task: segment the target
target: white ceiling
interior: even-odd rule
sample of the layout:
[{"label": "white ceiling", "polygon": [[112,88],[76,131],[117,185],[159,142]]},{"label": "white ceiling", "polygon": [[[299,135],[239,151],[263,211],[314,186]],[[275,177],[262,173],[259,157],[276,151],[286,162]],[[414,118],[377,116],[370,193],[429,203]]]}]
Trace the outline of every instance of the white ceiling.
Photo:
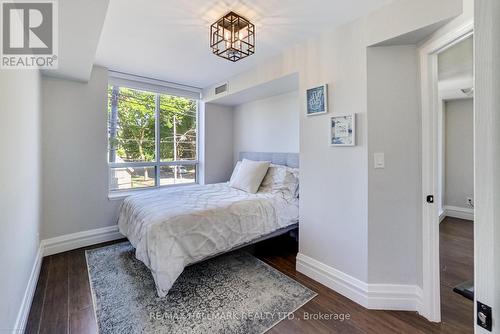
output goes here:
[{"label": "white ceiling", "polygon": [[438,56],[438,77],[440,81],[451,80],[464,77],[473,78],[473,38],[469,37],[453,46],[440,53]]},{"label": "white ceiling", "polygon": [[108,4],[108,0],[65,0],[58,2],[59,44],[57,56],[59,60],[57,69],[52,69],[42,70],[43,75],[63,78],[85,82],[89,80],[100,34],[103,24]]},{"label": "white ceiling", "polygon": [[474,63],[473,58],[473,38],[472,36],[438,54],[438,88],[440,97],[446,100],[461,98],[469,98],[473,96],[463,92],[463,89],[468,89],[474,87],[473,76],[473,67]]},{"label": "white ceiling", "polygon": [[[319,34],[324,31],[362,16],[392,0],[149,0],[145,1],[129,0],[110,0],[106,18],[96,54],[96,64],[118,71],[199,87],[204,87],[221,81],[228,77],[250,69],[259,62],[272,56],[300,41]],[[256,25],[256,53],[248,58],[233,63],[212,54],[209,45],[209,25],[231,10],[242,15]]]}]

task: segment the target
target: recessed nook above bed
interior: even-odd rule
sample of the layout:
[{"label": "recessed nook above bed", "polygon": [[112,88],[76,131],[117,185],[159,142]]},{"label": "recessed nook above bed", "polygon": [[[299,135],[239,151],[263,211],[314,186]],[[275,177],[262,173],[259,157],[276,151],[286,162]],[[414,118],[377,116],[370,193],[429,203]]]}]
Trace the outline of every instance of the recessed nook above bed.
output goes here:
[{"label": "recessed nook above bed", "polygon": [[236,162],[240,157],[240,152],[282,152],[299,153],[299,122],[301,106],[299,88],[299,78],[297,73],[290,73],[284,76],[238,91],[238,84],[229,80],[227,84],[228,90],[213,98],[204,98],[205,136],[205,183],[228,181]]}]

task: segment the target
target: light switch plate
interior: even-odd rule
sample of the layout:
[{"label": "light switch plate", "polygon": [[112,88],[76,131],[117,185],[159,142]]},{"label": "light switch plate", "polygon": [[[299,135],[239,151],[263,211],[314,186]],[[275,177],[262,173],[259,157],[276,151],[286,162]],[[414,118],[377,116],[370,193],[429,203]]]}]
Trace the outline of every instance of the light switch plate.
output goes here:
[{"label": "light switch plate", "polygon": [[384,153],[374,153],[374,168],[377,169],[381,169],[385,168],[385,158]]}]

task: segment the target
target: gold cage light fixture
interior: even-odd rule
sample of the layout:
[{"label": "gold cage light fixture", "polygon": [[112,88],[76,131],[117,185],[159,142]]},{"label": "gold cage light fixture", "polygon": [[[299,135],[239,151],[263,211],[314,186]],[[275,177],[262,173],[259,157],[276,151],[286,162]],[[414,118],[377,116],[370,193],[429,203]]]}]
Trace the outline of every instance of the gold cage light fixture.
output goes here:
[{"label": "gold cage light fixture", "polygon": [[223,58],[234,62],[254,54],[255,50],[255,26],[250,21],[239,15],[233,12],[230,12],[211,25],[210,32],[210,44],[213,53]]}]

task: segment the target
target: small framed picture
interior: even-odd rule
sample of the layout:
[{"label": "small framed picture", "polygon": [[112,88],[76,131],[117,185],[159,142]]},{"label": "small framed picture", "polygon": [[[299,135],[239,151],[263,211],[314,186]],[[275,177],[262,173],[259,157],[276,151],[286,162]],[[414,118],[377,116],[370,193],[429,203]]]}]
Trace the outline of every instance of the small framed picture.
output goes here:
[{"label": "small framed picture", "polygon": [[328,99],[327,84],[325,84],[320,86],[314,87],[306,90],[306,99],[307,103],[306,110],[306,115],[315,115],[324,114],[328,112]]},{"label": "small framed picture", "polygon": [[331,117],[330,124],[330,142],[331,146],[355,146],[355,140],[356,136],[355,132],[356,128],[355,120],[356,120],[355,114],[350,114],[348,115]]}]

